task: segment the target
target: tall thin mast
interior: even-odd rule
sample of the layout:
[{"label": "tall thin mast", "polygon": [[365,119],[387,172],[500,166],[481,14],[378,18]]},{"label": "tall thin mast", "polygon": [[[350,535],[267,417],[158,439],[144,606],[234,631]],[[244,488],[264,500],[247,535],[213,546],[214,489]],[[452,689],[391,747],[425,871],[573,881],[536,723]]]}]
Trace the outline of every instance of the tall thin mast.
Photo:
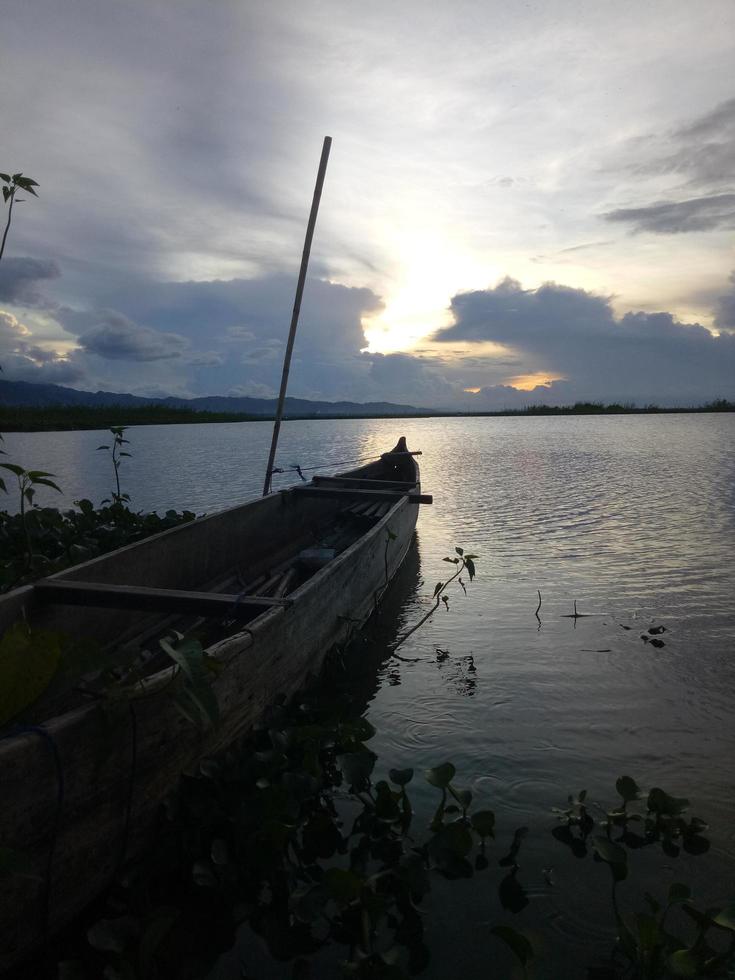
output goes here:
[{"label": "tall thin mast", "polygon": [[288,381],[290,365],[306,276],[312,240],[328,161],[332,139],[327,136],[324,140],[319,167],[306,234],[290,327],[288,341],[284,361],[281,383],[268,462],[263,489],[263,497],[269,493]]}]

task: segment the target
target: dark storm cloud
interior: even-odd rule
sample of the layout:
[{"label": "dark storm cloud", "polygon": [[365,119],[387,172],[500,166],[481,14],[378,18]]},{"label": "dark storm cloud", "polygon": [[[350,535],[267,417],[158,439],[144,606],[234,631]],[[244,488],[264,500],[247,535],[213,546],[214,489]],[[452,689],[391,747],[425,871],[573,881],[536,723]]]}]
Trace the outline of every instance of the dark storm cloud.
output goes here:
[{"label": "dark storm cloud", "polygon": [[[234,343],[263,347],[264,339],[285,343],[293,307],[295,284],[292,276],[283,273],[249,279],[151,283],[140,283],[131,296],[128,292],[109,295],[110,306],[123,309],[132,319],[166,330],[172,330],[193,340],[210,339],[228,339]],[[306,284],[299,325],[298,344],[306,343],[324,351],[358,352],[365,344],[360,317],[383,307],[380,298],[368,289],[348,287],[318,279],[311,279]]]},{"label": "dark storm cloud", "polygon": [[670,234],[735,228],[735,193],[708,196],[681,201],[663,201],[637,208],[623,208],[604,213],[603,218],[610,222],[623,222],[631,224],[636,232],[651,232],[657,234]]},{"label": "dark storm cloud", "polygon": [[108,359],[147,362],[181,357],[188,347],[187,341],[178,335],[159,331],[138,325],[119,312],[112,310],[105,310],[89,312],[72,310],[65,308],[57,313],[57,318],[68,331],[77,334],[77,342],[84,351]]},{"label": "dark storm cloud", "polygon": [[[109,286],[99,293],[105,305],[88,311],[60,305],[54,312],[55,319],[77,342],[76,361],[84,364],[92,386],[134,390],[168,385],[178,394],[210,394],[246,387],[250,390],[271,390],[278,387],[294,298],[294,277],[276,274],[253,279],[219,280],[196,282],[155,282],[138,278],[127,283],[125,290]],[[291,393],[300,397],[351,398],[355,385],[363,383],[369,366],[361,361],[360,352],[366,345],[361,319],[367,313],[382,309],[381,299],[368,289],[347,287],[313,278],[306,285],[291,372]],[[157,382],[147,364],[160,373]]]},{"label": "dark storm cloud", "polygon": [[525,373],[563,377],[570,383],[567,392],[578,398],[645,401],[658,401],[664,404],[692,404],[718,396],[735,397],[735,335],[723,334],[717,338],[699,324],[682,324],[669,313],[634,312],[616,319],[609,299],[551,283],[533,290],[524,290],[519,283],[506,279],[497,288],[456,295],[450,304],[456,323],[435,336],[436,341],[490,341],[509,346],[522,361]]},{"label": "dark storm cloud", "polygon": [[39,284],[45,281],[57,279],[60,275],[60,270],[54,261],[25,257],[3,258],[0,264],[0,300],[15,305],[45,309],[53,308],[53,304],[44,296]]},{"label": "dark storm cloud", "polygon": [[544,338],[548,344],[561,330],[567,337],[573,332],[585,337],[590,331],[600,331],[608,328],[614,319],[609,300],[578,289],[550,283],[533,290],[524,290],[516,280],[505,278],[496,288],[457,294],[450,302],[455,324],[438,332],[433,339],[444,342],[454,342],[459,340],[513,343],[520,337]]},{"label": "dark storm cloud", "polygon": [[[297,255],[313,172],[302,165],[315,141],[306,89],[291,82],[276,51],[291,38],[285,23],[279,36],[270,31],[271,14],[237,4],[171,4],[161,3],[105,5],[82,0],[70,11],[48,1],[33,10],[19,2],[3,24],[5,79],[4,132],[11,142],[4,152],[25,150],[24,165],[41,182],[43,193],[33,212],[43,227],[44,251],[83,263],[93,261],[122,277],[153,271],[157,275],[235,260],[250,271],[284,265],[283,255]],[[87,287],[86,301],[98,304],[95,279],[82,269],[77,285]],[[23,241],[27,225],[20,223],[15,241]],[[28,87],[34,90],[33,112],[28,111]]]},{"label": "dark storm cloud", "polygon": [[669,137],[670,152],[664,152],[660,158],[647,166],[647,171],[653,173],[678,173],[686,176],[690,182],[699,186],[713,187],[725,182],[731,185],[735,172],[735,97],[722,103],[709,112],[672,132]]},{"label": "dark storm cloud", "polygon": [[437,365],[430,360],[403,353],[386,354],[366,353],[361,356],[369,365],[369,372],[364,382],[365,398],[394,401],[421,407],[428,407],[453,403],[456,396],[456,386],[446,379]]},{"label": "dark storm cloud", "polygon": [[623,167],[624,171],[638,178],[670,176],[679,177],[681,182],[671,199],[645,202],[636,207],[623,207],[610,210],[601,216],[607,221],[629,223],[635,232],[648,232],[656,234],[676,234],[735,228],[735,99],[729,99],[705,114],[668,132],[626,144],[628,153],[636,162]]}]

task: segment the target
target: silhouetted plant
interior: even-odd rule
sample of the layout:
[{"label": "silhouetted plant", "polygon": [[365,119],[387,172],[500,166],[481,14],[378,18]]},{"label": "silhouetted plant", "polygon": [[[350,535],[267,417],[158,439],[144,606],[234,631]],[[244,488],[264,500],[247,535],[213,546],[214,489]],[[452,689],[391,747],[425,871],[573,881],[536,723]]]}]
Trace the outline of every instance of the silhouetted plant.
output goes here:
[{"label": "silhouetted plant", "polygon": [[[34,557],[33,540],[29,530],[27,518],[27,507],[32,504],[38,486],[45,486],[61,492],[57,484],[50,479],[54,474],[39,470],[27,470],[18,464],[6,463],[0,463],[0,467],[12,473],[16,478],[19,494],[19,515],[26,546],[25,557],[26,566],[30,566],[33,562]],[[4,481],[0,479],[0,488],[7,492],[7,488]]]},{"label": "silhouetted plant", "polygon": [[8,204],[8,216],[2,239],[0,243],[0,260],[4,252],[9,229],[11,224],[14,204],[22,203],[24,199],[16,197],[17,191],[21,190],[38,197],[34,188],[40,185],[34,180],[24,176],[21,171],[12,175],[0,172],[0,181],[3,185],[2,190],[4,202]]},{"label": "silhouetted plant", "polygon": [[476,573],[475,560],[479,557],[474,554],[465,554],[463,548],[455,547],[455,556],[443,557],[443,561],[457,566],[455,572],[445,581],[438,581],[434,589],[432,599],[434,604],[420,620],[411,628],[404,633],[392,644],[391,648],[394,652],[414,633],[426,623],[434,614],[442,603],[448,611],[449,607],[449,600],[448,587],[456,580],[466,594],[466,587],[461,577],[462,573],[466,571],[471,582],[474,578]]},{"label": "silhouetted plant", "polygon": [[130,495],[126,493],[121,493],[119,474],[122,457],[131,457],[131,453],[123,450],[122,445],[129,444],[129,440],[125,439],[123,434],[127,427],[123,426],[115,426],[110,428],[110,432],[113,436],[113,441],[112,445],[104,445],[97,447],[97,451],[106,451],[110,453],[111,457],[116,485],[116,491],[112,492],[111,497],[102,501],[103,504],[109,502],[120,505],[124,502],[130,502]]}]

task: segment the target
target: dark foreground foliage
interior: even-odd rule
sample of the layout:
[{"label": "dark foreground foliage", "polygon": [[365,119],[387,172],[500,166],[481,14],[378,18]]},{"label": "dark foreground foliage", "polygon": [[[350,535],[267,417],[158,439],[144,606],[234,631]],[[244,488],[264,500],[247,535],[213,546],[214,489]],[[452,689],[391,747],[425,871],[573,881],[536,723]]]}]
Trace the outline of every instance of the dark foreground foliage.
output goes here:
[{"label": "dark foreground foliage", "polygon": [[194,512],[168,510],[164,516],[153,513],[136,513],[120,502],[95,508],[89,499],[77,501],[77,508],[64,511],[49,507],[31,507],[23,513],[13,514],[0,510],[0,592],[37,579],[194,519]]},{"label": "dark foreground foliage", "polygon": [[[166,801],[156,844],[141,861],[123,870],[106,900],[90,913],[60,952],[59,975],[69,980],[91,980],[100,976],[125,980],[196,980],[207,975],[218,955],[229,954],[226,975],[255,980],[269,974],[301,980],[338,976],[363,980],[403,980],[428,969],[432,946],[442,941],[421,907],[437,876],[456,882],[481,874],[494,877],[502,910],[518,916],[529,904],[518,860],[529,828],[519,827],[494,855],[495,813],[488,809],[473,809],[473,792],[458,785],[455,767],[448,761],[415,776],[413,769],[391,769],[380,779],[377,756],[367,747],[375,732],[368,721],[336,707],[345,702],[312,691],[296,707],[271,709],[261,730],[217,757],[203,760],[197,773],[182,777],[179,791]],[[622,895],[618,888],[633,872],[634,854],[643,847],[662,851],[662,867],[681,849],[695,855],[707,852],[704,822],[683,816],[689,802],[655,787],[645,796],[631,777],[623,776],[615,784],[620,801],[593,819],[584,792],[570,799],[553,836],[582,856],[589,851],[595,860],[578,868],[609,891],[596,869],[607,864],[612,882],[612,915],[619,935],[614,951],[592,950],[610,964],[588,974],[606,980],[729,976],[735,962],[735,906],[700,909],[685,884],[661,885],[636,908],[636,887]],[[521,927],[489,922],[476,941],[502,970],[487,976],[543,977],[545,965]],[[434,815],[415,814],[408,787],[415,778],[429,783],[438,794]],[[270,968],[264,960],[264,946],[273,959]]]}]

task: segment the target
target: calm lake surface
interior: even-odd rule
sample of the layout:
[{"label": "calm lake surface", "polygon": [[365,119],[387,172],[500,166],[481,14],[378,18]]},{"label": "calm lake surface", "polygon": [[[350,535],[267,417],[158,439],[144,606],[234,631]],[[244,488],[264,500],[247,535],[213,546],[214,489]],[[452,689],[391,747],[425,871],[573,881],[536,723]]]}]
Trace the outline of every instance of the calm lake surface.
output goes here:
[{"label": "calm lake surface", "polygon": [[[402,659],[385,657],[371,680],[368,716],[379,732],[371,746],[380,756],[378,771],[410,766],[419,770],[451,759],[458,770],[456,784],[473,789],[476,808],[494,808],[499,826],[489,870],[463,882],[436,881],[427,904],[432,962],[426,977],[492,976],[492,963],[509,965],[496,975],[512,976],[511,966],[487,930],[502,921],[524,930],[537,945],[540,977],[581,977],[594,952],[602,960],[613,939],[606,867],[580,861],[550,834],[556,823],[549,809],[583,788],[604,805],[616,802],[615,780],[621,773],[691,800],[691,811],[710,822],[711,851],[702,857],[631,854],[634,872],[622,895],[635,905],[644,886],[661,895],[673,879],[690,883],[702,903],[722,904],[735,890],[735,721],[735,561],[735,415],[312,421],[288,422],[282,430],[278,462],[331,471],[345,461],[378,455],[405,434],[411,449],[421,449],[422,484],[435,503],[420,510],[416,550],[400,579],[392,628],[414,624],[449,567],[441,561],[458,545],[479,555],[477,579],[399,650]],[[132,459],[124,461],[120,477],[135,509],[214,511],[260,494],[271,431],[266,422],[130,428]],[[109,456],[94,449],[108,439],[100,432],[7,434],[5,447],[13,461],[55,473],[69,503],[84,495],[97,503],[112,489]],[[492,860],[503,856],[517,826],[530,827],[519,857],[519,877],[529,904],[515,916],[498,899],[498,883],[505,872]],[[419,778],[412,785],[414,802],[428,814],[436,793]],[[652,625],[666,627],[658,650],[640,637]],[[237,977],[234,960],[225,956],[214,976]],[[276,488],[295,482],[292,472],[274,479]],[[584,618],[567,618],[575,601]],[[288,976],[283,965],[267,975]],[[51,492],[40,501],[59,504]]]}]

